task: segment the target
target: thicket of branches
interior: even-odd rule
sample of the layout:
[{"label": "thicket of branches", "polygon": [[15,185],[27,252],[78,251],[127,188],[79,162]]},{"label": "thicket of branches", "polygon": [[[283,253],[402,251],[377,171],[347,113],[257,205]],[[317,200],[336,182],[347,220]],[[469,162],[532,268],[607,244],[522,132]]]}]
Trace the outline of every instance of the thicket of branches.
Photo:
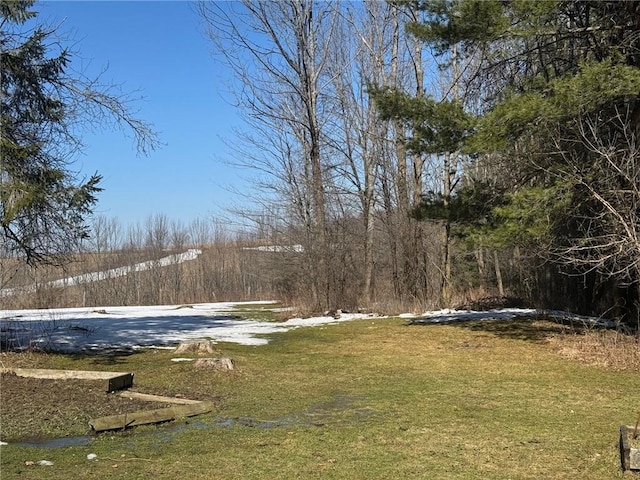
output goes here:
[{"label": "thicket of branches", "polygon": [[[114,305],[181,304],[218,301],[261,300],[278,300],[301,311],[317,312],[300,291],[300,285],[307,281],[303,267],[306,260],[302,245],[287,245],[279,243],[280,237],[269,237],[266,230],[237,230],[237,226],[218,220],[196,220],[188,224],[170,220],[166,215],[156,214],[137,224],[125,226],[112,217],[95,216],[90,223],[91,238],[85,241],[81,250],[68,258],[64,265],[45,265],[31,266],[17,258],[4,254],[0,271],[0,298],[4,308],[96,307]],[[392,313],[408,307],[395,298],[391,282],[376,284],[377,297],[367,304],[341,304],[345,310],[363,308]],[[357,285],[356,270],[343,275],[344,292]],[[202,252],[183,262],[176,262],[174,258],[190,250]],[[508,261],[504,267],[505,282],[510,283],[512,269]],[[377,273],[381,279],[390,278],[390,271]],[[462,261],[467,266],[458,272],[462,278],[469,263]],[[375,251],[376,258],[382,257],[384,252]],[[352,248],[346,244],[342,248],[348,251]],[[359,289],[354,288],[352,294],[357,295]]]}]

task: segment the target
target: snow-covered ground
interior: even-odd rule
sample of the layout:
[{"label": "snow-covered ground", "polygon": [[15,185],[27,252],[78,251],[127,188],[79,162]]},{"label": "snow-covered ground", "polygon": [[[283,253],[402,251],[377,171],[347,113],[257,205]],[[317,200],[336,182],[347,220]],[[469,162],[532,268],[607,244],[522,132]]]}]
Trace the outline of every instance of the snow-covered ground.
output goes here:
[{"label": "snow-covered ground", "polygon": [[[143,347],[170,347],[187,340],[208,338],[215,342],[231,342],[248,345],[263,345],[268,343],[270,334],[285,332],[295,328],[310,327],[366,318],[384,318],[369,314],[352,314],[344,313],[338,316],[325,316],[309,318],[295,318],[282,322],[273,322],[254,320],[245,320],[238,317],[237,305],[267,307],[274,302],[245,302],[241,303],[210,303],[185,306],[161,306],[74,308],[39,310],[0,310],[0,339],[5,347],[15,345],[22,347],[36,346],[51,350],[70,352],[87,351],[100,351],[106,349],[133,349]],[[407,314],[399,315],[415,323],[437,323],[463,321],[504,320],[540,315],[539,311],[531,309],[505,309],[486,311],[450,310],[446,309],[417,315]],[[573,322],[605,326],[611,326],[605,321],[558,312],[543,312],[547,315]]]},{"label": "snow-covered ground", "polygon": [[615,321],[606,319],[584,316],[563,311],[558,311],[515,308],[505,308],[483,311],[445,309],[436,311],[426,312],[420,315],[408,314],[402,314],[398,317],[409,319],[413,323],[425,324],[438,323],[446,323],[470,321],[499,320],[511,320],[517,318],[522,318],[543,316],[564,323],[584,326],[589,327],[612,328],[618,327]]},{"label": "snow-covered ground", "polygon": [[517,317],[530,317],[538,315],[540,312],[534,309],[507,308],[497,310],[481,311],[445,309],[436,311],[426,312],[420,315],[408,314],[401,314],[400,317],[410,319],[415,323],[439,323],[461,321],[486,320],[488,319],[495,320],[510,320]]},{"label": "snow-covered ground", "polygon": [[0,338],[5,345],[36,346],[53,350],[70,352],[98,350],[114,348],[128,349],[149,346],[171,346],[186,340],[208,338],[216,342],[233,342],[248,345],[262,345],[268,342],[266,335],[288,331],[294,328],[307,327],[371,317],[367,314],[342,314],[338,319],[331,316],[308,318],[294,318],[284,322],[274,322],[239,319],[235,308],[239,305],[254,305],[264,307],[274,302],[245,302],[241,303],[214,303],[174,306],[71,308],[39,310],[0,310]]}]

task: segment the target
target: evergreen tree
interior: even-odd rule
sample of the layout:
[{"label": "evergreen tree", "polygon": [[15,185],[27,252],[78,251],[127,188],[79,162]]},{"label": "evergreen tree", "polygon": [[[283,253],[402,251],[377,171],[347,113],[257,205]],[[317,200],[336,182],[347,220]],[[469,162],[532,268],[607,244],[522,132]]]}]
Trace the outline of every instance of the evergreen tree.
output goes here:
[{"label": "evergreen tree", "polygon": [[[534,247],[541,258],[554,262],[567,273],[597,274],[602,281],[607,280],[625,292],[626,320],[640,324],[639,306],[640,286],[640,174],[637,142],[640,132],[640,1],[569,1],[430,0],[421,3],[428,21],[411,25],[408,30],[431,45],[447,63],[446,52],[455,47],[478,67],[468,79],[464,90],[480,109],[480,117],[463,149],[480,163],[497,161],[505,178],[495,178],[502,194],[495,197],[489,224],[482,224],[483,234],[502,245],[516,244]],[[411,119],[415,108],[411,102],[396,103],[404,118]],[[427,200],[424,207],[437,207],[438,201]]]},{"label": "evergreen tree", "polygon": [[1,81],[0,134],[0,220],[2,239],[2,253],[24,257],[28,263],[58,262],[89,234],[85,221],[96,201],[101,177],[97,174],[81,180],[70,167],[81,146],[80,134],[83,127],[99,125],[109,120],[131,128],[141,151],[155,147],[157,139],[148,125],[132,117],[127,104],[129,99],[112,94],[109,87],[100,86],[98,81],[84,78],[71,70],[72,54],[66,49],[52,51],[52,45],[56,45],[55,30],[48,30],[41,25],[29,30],[28,24],[38,15],[31,8],[35,1],[1,0],[0,5],[0,51]]}]

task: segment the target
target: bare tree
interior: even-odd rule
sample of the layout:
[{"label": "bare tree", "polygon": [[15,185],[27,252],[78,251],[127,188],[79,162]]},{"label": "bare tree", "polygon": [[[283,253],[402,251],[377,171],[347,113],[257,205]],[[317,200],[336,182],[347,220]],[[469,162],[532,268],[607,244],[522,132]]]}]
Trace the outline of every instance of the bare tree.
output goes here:
[{"label": "bare tree", "polygon": [[88,247],[92,252],[99,254],[107,252],[111,252],[121,247],[121,236],[120,225],[115,217],[107,217],[103,215],[97,215],[92,218],[91,226],[92,230]]},{"label": "bare tree", "polygon": [[328,177],[328,165],[323,153],[324,106],[323,93],[331,37],[337,18],[339,2],[315,2],[311,0],[245,1],[231,4],[200,3],[200,11],[208,24],[210,36],[242,86],[234,92],[237,104],[246,111],[249,130],[244,136],[245,144],[263,151],[259,154],[251,153],[244,161],[268,174],[275,181],[269,185],[275,202],[284,200],[301,223],[305,234],[304,244],[310,273],[313,303],[320,307],[329,305],[330,280],[327,265],[329,246],[327,227],[326,184]]},{"label": "bare tree", "polygon": [[189,229],[179,220],[174,219],[170,222],[169,243],[170,247],[175,250],[182,250],[190,243]]},{"label": "bare tree", "polygon": [[[381,166],[381,186],[385,215],[385,224],[392,254],[393,273],[396,295],[413,301],[428,302],[434,297],[433,279],[437,278],[438,262],[434,261],[431,250],[434,245],[433,239],[427,240],[426,226],[412,218],[411,209],[420,202],[424,191],[426,178],[429,173],[426,155],[407,147],[415,135],[399,118],[390,120],[388,140],[393,147],[393,154],[386,156]],[[378,86],[422,98],[426,95],[425,67],[430,58],[425,54],[425,44],[405,32],[406,25],[420,20],[420,10],[418,4],[411,2],[389,2],[392,14],[389,23],[392,29],[392,36],[390,44],[389,76]]]},{"label": "bare tree", "polygon": [[[368,306],[372,299],[376,256],[376,206],[381,197],[379,193],[381,163],[394,156],[387,140],[389,133],[389,124],[380,121],[375,104],[369,97],[368,88],[370,84],[385,84],[391,81],[392,47],[395,33],[394,22],[395,9],[389,2],[367,1],[357,5],[350,4],[342,13],[341,27],[334,36],[333,59],[330,69],[334,93],[333,97],[334,109],[331,144],[336,160],[333,203],[342,204],[343,215],[347,217],[351,214],[360,219],[362,227],[354,232],[360,239],[362,253],[361,262],[359,302]],[[349,198],[354,198],[356,202],[350,203]],[[345,228],[355,230],[345,223]]]},{"label": "bare tree", "polygon": [[157,252],[160,252],[164,250],[169,246],[170,236],[170,223],[168,217],[163,214],[155,214],[147,217],[145,221],[145,246]]},{"label": "bare tree", "polygon": [[204,246],[211,242],[212,238],[211,226],[211,222],[199,218],[194,220],[189,224],[188,233],[189,237],[194,245],[200,247]]}]

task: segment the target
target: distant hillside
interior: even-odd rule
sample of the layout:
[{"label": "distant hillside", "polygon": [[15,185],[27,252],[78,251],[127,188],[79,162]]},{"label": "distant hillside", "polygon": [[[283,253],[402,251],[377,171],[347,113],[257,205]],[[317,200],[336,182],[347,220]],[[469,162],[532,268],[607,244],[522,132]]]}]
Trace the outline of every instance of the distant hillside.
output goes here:
[{"label": "distant hillside", "polygon": [[32,268],[9,259],[1,260],[2,270],[0,296],[4,308],[45,308],[87,306],[168,304],[273,298],[268,265],[268,255],[235,242],[206,246],[198,249],[188,248],[178,251],[146,249],[99,253],[85,253],[74,256],[68,264],[63,267],[44,266]]}]

